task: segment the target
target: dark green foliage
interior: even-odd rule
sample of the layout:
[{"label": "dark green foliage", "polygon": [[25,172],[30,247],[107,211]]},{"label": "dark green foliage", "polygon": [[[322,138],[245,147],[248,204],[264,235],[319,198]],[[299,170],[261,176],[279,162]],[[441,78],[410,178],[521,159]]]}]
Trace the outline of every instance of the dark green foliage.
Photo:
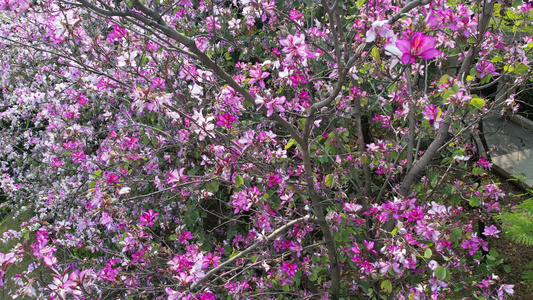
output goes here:
[{"label": "dark green foliage", "polygon": [[[525,200],[522,204],[516,206],[514,211],[495,217],[502,222],[502,226],[506,229],[505,236],[514,241],[514,242],[530,246],[533,245],[533,198]],[[533,285],[533,262],[528,264],[528,265],[526,270],[522,274],[522,279],[526,281],[529,285]]]},{"label": "dark green foliage", "polygon": [[513,241],[518,243],[523,244],[530,246],[533,245],[533,198],[525,201],[519,205],[516,206],[516,210],[499,216],[496,218],[501,221],[503,226],[506,230],[506,236]]}]

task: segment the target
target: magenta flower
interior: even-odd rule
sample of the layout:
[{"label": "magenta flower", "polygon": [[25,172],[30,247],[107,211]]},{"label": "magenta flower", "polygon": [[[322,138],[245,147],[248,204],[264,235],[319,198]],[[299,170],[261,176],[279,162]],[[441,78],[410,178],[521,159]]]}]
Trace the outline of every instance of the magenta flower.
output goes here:
[{"label": "magenta flower", "polygon": [[117,25],[116,24],[113,28],[113,32],[109,33],[107,39],[108,42],[112,42],[116,40],[119,41],[121,41],[123,37],[124,37],[127,35],[127,31],[119,26]]},{"label": "magenta flower", "polygon": [[225,126],[228,128],[229,128],[233,125],[231,124],[237,120],[237,116],[230,115],[229,113],[223,113],[225,114],[220,114],[218,115],[218,119],[216,123],[216,125],[221,126]]},{"label": "magenta flower", "polygon": [[193,238],[192,233],[189,231],[183,231],[178,237],[179,241],[180,240],[181,245],[188,244],[188,240],[192,240]]},{"label": "magenta flower", "polygon": [[108,266],[100,272],[101,279],[102,278],[112,282],[116,280],[115,279],[118,274],[119,270],[119,268],[112,268],[109,266]]},{"label": "magenta flower", "polygon": [[64,163],[63,161],[59,161],[59,159],[54,157],[53,160],[52,164],[50,165],[53,167],[61,167]]},{"label": "magenta flower", "polygon": [[159,214],[160,213],[155,213],[151,208],[149,211],[142,214],[139,218],[140,218],[140,223],[138,223],[142,226],[149,225],[147,226],[152,226],[154,225],[154,221],[157,217]]},{"label": "magenta flower", "polygon": [[294,276],[297,270],[298,266],[299,265],[288,262],[283,262],[282,264],[281,271],[286,274],[291,278]]},{"label": "magenta flower", "polygon": [[416,32],[411,38],[411,40],[404,38],[396,40],[396,45],[403,54],[402,58],[402,62],[406,64],[409,63],[414,63],[416,57],[420,57],[424,59],[431,59],[437,56],[440,52],[439,50],[435,49],[436,39],[430,36],[425,35],[421,32]]},{"label": "magenta flower", "polygon": [[280,43],[283,47],[282,52],[287,53],[287,57],[285,58],[285,62],[292,62],[294,57],[309,58],[313,58],[314,54],[309,48],[309,47],[305,42],[305,34],[293,35],[289,35],[284,39],[280,39]]},{"label": "magenta flower", "polygon": [[274,175],[269,175],[268,180],[268,187],[272,187],[272,186],[281,184],[283,181],[282,177],[278,174],[272,174]]},{"label": "magenta flower", "polygon": [[485,158],[480,158],[477,163],[479,165],[483,167],[484,168],[488,168],[490,170],[493,164]]},{"label": "magenta flower", "polygon": [[71,153],[71,155],[73,159],[73,163],[77,163],[81,162],[86,161],[86,157],[83,151],[77,151],[79,152],[75,152]]},{"label": "magenta flower", "polygon": [[477,64],[476,69],[481,79],[482,79],[488,75],[488,74],[495,75],[499,75],[499,73],[495,71],[495,68],[493,63],[491,62],[481,61]]},{"label": "magenta flower", "polygon": [[429,125],[437,129],[440,127],[440,124],[443,120],[441,116],[441,110],[438,108],[433,104],[430,104],[425,107],[423,112],[421,113],[425,116],[423,118],[429,122]]}]

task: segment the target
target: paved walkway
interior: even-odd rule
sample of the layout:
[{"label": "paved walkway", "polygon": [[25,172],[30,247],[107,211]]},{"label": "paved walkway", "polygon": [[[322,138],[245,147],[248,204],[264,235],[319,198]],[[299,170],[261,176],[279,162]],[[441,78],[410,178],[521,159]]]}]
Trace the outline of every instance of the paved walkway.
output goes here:
[{"label": "paved walkway", "polygon": [[496,171],[507,177],[511,177],[518,174],[522,177],[521,181],[525,188],[529,189],[533,189],[533,122],[528,120],[523,117],[517,116],[510,118],[494,114],[486,117],[483,122],[485,135],[490,151],[493,164]]}]

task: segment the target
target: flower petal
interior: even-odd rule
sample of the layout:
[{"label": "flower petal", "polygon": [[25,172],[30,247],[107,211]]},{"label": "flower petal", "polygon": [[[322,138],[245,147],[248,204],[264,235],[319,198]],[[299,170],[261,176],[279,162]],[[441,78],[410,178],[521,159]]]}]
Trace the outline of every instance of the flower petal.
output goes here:
[{"label": "flower petal", "polygon": [[405,64],[412,63],[410,62],[414,61],[414,57],[412,57],[409,53],[405,53],[402,57],[402,62]]},{"label": "flower petal", "polygon": [[401,52],[405,54],[409,54],[410,52],[411,45],[411,41],[407,39],[403,38],[399,39],[395,42],[395,43],[398,48]]},{"label": "flower petal", "polygon": [[422,57],[424,59],[431,59],[435,57],[440,54],[440,51],[436,49],[433,48],[425,51],[421,53],[420,52],[420,57]]}]

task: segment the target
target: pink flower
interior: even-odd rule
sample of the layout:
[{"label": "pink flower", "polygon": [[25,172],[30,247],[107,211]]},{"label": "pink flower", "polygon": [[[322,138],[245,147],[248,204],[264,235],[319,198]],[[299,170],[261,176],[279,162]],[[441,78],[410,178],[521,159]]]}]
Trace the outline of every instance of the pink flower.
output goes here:
[{"label": "pink flower", "polygon": [[269,76],[271,74],[268,72],[263,72],[260,65],[256,63],[256,65],[251,67],[249,72],[251,77],[248,82],[249,84],[253,84],[259,81],[259,85],[261,88],[265,88],[265,83],[263,79]]},{"label": "pink flower", "polygon": [[264,104],[267,109],[267,117],[269,117],[274,113],[274,109],[281,113],[285,112],[285,108],[283,106],[286,100],[285,96],[280,96],[282,97],[277,97],[272,100],[268,102],[265,102]]},{"label": "pink flower", "polygon": [[367,43],[374,42],[377,36],[378,35],[384,38],[388,38],[394,36],[394,32],[390,29],[390,25],[387,20],[382,20],[380,21],[376,21],[372,23],[372,27],[366,32],[366,41]]},{"label": "pink flower", "polygon": [[295,274],[297,270],[297,264],[295,264],[287,262],[283,262],[282,265],[281,270],[283,273],[288,275],[288,277],[292,278]]},{"label": "pink flower", "polygon": [[115,281],[115,277],[118,275],[119,269],[120,268],[112,268],[109,266],[106,267],[106,268],[101,271],[100,276],[105,279],[112,282]]},{"label": "pink flower", "polygon": [[73,159],[73,163],[76,163],[81,162],[86,160],[86,157],[83,151],[77,151],[79,152],[75,152],[71,153],[71,155]]},{"label": "pink flower", "polygon": [[420,57],[424,59],[431,59],[437,56],[440,52],[439,50],[435,49],[436,39],[430,36],[425,35],[421,32],[417,32],[412,36],[411,40],[405,38],[399,39],[395,43],[398,48],[403,54],[402,58],[402,62],[406,64],[415,62],[415,57]]},{"label": "pink flower", "polygon": [[159,214],[160,213],[155,213],[151,208],[149,211],[144,213],[139,217],[140,219],[140,225],[143,226],[145,225],[152,226],[154,225],[154,221],[157,217]]},{"label": "pink flower", "polygon": [[127,31],[119,26],[117,25],[116,24],[113,28],[113,32],[109,33],[107,39],[108,42],[121,41],[123,37],[127,35]]},{"label": "pink flower", "polygon": [[283,181],[282,177],[278,174],[272,174],[274,175],[269,175],[268,180],[268,187],[272,187],[272,186],[281,184]]},{"label": "pink flower", "polygon": [[440,124],[443,120],[441,117],[441,110],[438,108],[433,104],[430,104],[425,107],[423,112],[421,113],[425,116],[423,118],[429,121],[429,125],[435,128],[435,129],[439,129],[440,125]]},{"label": "pink flower", "polygon": [[61,167],[64,163],[63,161],[59,161],[59,159],[54,157],[53,160],[52,164],[50,165],[53,167]]},{"label": "pink flower", "polygon": [[491,62],[481,61],[477,64],[476,69],[478,72],[481,79],[482,79],[488,75],[488,74],[495,75],[499,75],[499,73],[497,72],[495,72],[495,68],[493,63]]},{"label": "pink flower", "polygon": [[304,33],[299,35],[289,35],[284,39],[280,39],[280,43],[283,47],[283,52],[288,54],[286,58],[285,57],[285,62],[292,62],[294,56],[298,57],[307,58],[313,58],[314,56],[313,52],[309,50],[309,46],[305,42],[305,37]]},{"label": "pink flower", "polygon": [[230,115],[229,113],[223,113],[225,114],[220,114],[218,115],[218,119],[216,123],[216,125],[221,126],[225,126],[228,128],[230,128],[233,122],[235,122],[237,118],[237,116]]},{"label": "pink flower", "polygon": [[499,237],[497,234],[501,232],[493,225],[490,226],[485,228],[483,234],[486,236],[490,236]]},{"label": "pink flower", "polygon": [[500,290],[502,290],[506,292],[508,294],[512,295],[514,292],[514,285],[502,284],[502,287],[501,285]]},{"label": "pink flower", "polygon": [[202,268],[203,269],[207,268],[211,263],[213,266],[213,267],[217,267],[220,263],[220,259],[222,258],[211,253],[208,253],[207,255],[203,257],[203,261]]},{"label": "pink flower", "polygon": [[188,175],[184,174],[185,168],[181,168],[179,171],[176,169],[169,173],[167,178],[166,180],[167,184],[170,184],[179,183],[187,180]]}]

